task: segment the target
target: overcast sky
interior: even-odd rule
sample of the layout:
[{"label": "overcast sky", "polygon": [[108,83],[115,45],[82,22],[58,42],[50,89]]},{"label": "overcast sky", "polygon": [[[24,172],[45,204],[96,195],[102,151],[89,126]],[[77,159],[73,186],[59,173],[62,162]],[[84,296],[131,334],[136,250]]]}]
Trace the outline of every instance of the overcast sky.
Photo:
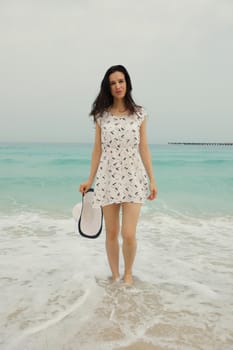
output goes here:
[{"label": "overcast sky", "polygon": [[144,106],[148,113],[147,129],[149,143],[166,143],[170,141],[202,141],[233,142],[233,0],[119,0],[115,1],[109,0],[0,0],[0,142],[14,141],[65,142],[93,142],[94,128],[88,115],[93,101],[99,91],[100,83],[106,70],[112,65],[123,64],[129,71],[133,86],[133,97],[137,103]]}]

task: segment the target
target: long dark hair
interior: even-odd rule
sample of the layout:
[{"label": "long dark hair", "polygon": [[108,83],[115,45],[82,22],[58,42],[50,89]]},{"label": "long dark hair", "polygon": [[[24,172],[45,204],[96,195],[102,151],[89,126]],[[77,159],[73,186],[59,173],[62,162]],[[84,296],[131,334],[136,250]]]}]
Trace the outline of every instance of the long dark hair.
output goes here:
[{"label": "long dark hair", "polygon": [[114,65],[107,70],[101,83],[100,91],[98,95],[92,105],[92,109],[89,116],[93,116],[94,122],[96,122],[97,118],[101,117],[104,112],[113,104],[113,97],[111,93],[109,79],[109,75],[117,71],[123,73],[126,81],[126,94],[124,100],[126,107],[132,114],[137,112],[140,106],[135,103],[131,95],[132,87],[131,80],[128,72],[124,66],[120,65]]}]

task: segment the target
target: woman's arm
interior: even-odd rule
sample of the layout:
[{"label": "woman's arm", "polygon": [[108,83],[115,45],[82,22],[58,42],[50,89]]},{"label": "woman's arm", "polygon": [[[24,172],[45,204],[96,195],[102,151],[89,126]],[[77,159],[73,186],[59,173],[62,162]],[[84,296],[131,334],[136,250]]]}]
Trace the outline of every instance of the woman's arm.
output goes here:
[{"label": "woman's arm", "polygon": [[101,147],[101,128],[97,122],[96,125],[95,138],[91,161],[90,173],[88,178],[85,182],[80,184],[79,191],[83,193],[87,192],[90,187],[91,187],[93,182],[94,182],[95,176],[98,168],[101,155],[102,152]]},{"label": "woman's arm", "polygon": [[155,179],[154,177],[152,163],[150,151],[147,143],[146,128],[146,119],[144,119],[141,125],[140,130],[140,137],[139,150],[141,157],[143,163],[150,181],[150,194],[147,199],[154,200],[157,194],[157,189]]}]

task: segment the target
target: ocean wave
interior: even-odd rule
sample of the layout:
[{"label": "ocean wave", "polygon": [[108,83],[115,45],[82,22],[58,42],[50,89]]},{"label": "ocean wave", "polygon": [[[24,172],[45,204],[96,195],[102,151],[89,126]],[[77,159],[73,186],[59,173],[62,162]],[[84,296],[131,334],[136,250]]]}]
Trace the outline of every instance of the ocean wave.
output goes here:
[{"label": "ocean wave", "polygon": [[156,160],[155,158],[154,163],[155,165],[168,166],[183,166],[204,165],[202,164],[211,165],[217,165],[221,164],[232,165],[233,163],[233,159],[216,159],[210,160],[212,159],[200,160],[185,159],[183,160]]},{"label": "ocean wave", "polygon": [[21,176],[1,177],[0,180],[0,185],[2,186],[15,185],[21,185],[19,186],[26,185],[23,190],[30,191],[38,190],[36,186],[45,187],[49,189],[49,186],[59,186],[63,185],[74,184],[77,182],[76,179],[75,174],[71,174],[70,176],[66,175],[63,175],[59,176],[59,174],[56,176],[32,176],[25,176],[19,177]]},{"label": "ocean wave", "polygon": [[90,164],[90,159],[88,158],[81,159],[77,158],[72,158],[68,159],[62,158],[57,158],[59,159],[54,159],[48,162],[49,164],[54,165],[60,166],[61,165],[78,165],[78,166],[82,165],[86,165]]},{"label": "ocean wave", "polygon": [[206,164],[211,164],[215,165],[216,163],[216,165],[221,164],[233,164],[233,159],[212,159],[214,160],[209,159],[207,160],[199,161]]},{"label": "ocean wave", "polygon": [[[159,231],[159,227],[162,229],[181,232],[181,227],[185,232],[185,226],[189,227],[191,234],[192,228],[196,231],[196,228],[201,226],[210,232],[212,228],[216,229],[217,226],[222,233],[224,229],[230,234],[232,227],[233,219],[233,215],[221,215],[217,216],[215,215],[211,216],[207,215],[193,215],[169,208],[157,210],[156,211],[143,206],[138,228],[138,229],[141,234],[146,230],[154,230]],[[10,212],[7,214],[3,212],[1,213],[0,229],[2,232],[6,229],[13,229],[17,231],[21,225],[28,228],[28,233],[30,233],[32,229],[40,235],[40,232],[44,230],[48,231],[52,227],[58,231],[62,228],[69,232],[70,226],[73,221],[72,214],[72,204],[70,207],[70,215],[58,215],[41,209],[36,210],[32,208],[30,209],[23,207],[14,212]]]},{"label": "ocean wave", "polygon": [[[219,159],[193,160],[189,159],[177,160],[158,160],[154,159],[154,164],[157,166],[186,166],[220,165],[233,166],[233,159]],[[82,158],[84,159],[76,158],[72,158],[68,159],[62,158],[56,158],[58,159],[44,160],[40,160],[39,162],[34,159],[33,166],[40,167],[44,165],[53,166],[76,166],[80,167],[81,166],[90,165],[90,158]],[[5,165],[25,164],[25,166],[30,166],[30,162],[26,160],[22,160],[10,158],[0,158],[0,164]]]},{"label": "ocean wave", "polygon": [[3,158],[1,159],[0,160],[0,164],[17,164],[22,163],[22,161],[10,158]]}]

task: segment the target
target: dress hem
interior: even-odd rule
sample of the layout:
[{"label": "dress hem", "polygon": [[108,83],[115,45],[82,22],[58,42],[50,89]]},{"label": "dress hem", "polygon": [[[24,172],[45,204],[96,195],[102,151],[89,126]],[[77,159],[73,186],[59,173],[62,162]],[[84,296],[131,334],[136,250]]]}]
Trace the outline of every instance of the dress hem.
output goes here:
[{"label": "dress hem", "polygon": [[93,204],[92,207],[95,208],[104,207],[108,205],[115,204],[129,203],[144,204],[145,200],[143,201],[134,201],[136,200],[132,201],[128,200],[129,201],[125,200],[127,201],[120,201],[116,202],[116,201],[109,202],[102,204]]}]

